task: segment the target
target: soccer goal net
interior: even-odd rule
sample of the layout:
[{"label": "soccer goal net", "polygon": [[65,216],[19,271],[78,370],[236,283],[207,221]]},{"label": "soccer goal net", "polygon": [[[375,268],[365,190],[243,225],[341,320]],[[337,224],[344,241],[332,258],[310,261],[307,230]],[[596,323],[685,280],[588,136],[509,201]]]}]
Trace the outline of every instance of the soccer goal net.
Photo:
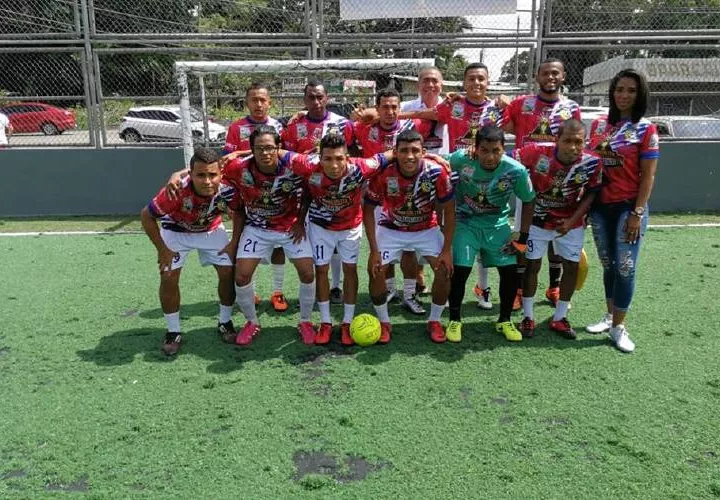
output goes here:
[{"label": "soccer goal net", "polygon": [[312,81],[321,81],[329,96],[327,110],[347,117],[354,107],[360,104],[373,105],[375,93],[389,85],[401,89],[404,99],[414,99],[417,95],[417,75],[421,68],[435,65],[433,59],[322,59],[318,60],[214,61],[179,61],[174,64],[180,97],[180,112],[185,162],[187,166],[194,149],[197,145],[222,146],[230,123],[248,114],[245,98],[247,89],[254,83],[260,83],[267,87],[271,100],[269,116],[282,122],[304,108],[303,93],[305,85]]}]

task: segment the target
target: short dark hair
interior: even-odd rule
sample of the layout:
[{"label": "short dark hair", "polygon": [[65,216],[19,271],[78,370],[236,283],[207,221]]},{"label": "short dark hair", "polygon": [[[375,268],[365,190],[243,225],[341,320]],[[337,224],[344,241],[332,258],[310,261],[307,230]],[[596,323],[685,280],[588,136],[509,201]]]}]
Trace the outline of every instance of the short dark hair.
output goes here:
[{"label": "short dark hair", "polygon": [[486,125],[481,128],[476,134],[475,139],[475,146],[478,147],[481,142],[500,142],[504,146],[505,142],[505,138],[504,133],[502,129],[494,125]]},{"label": "short dark hair", "polygon": [[644,75],[635,69],[628,68],[620,71],[611,81],[609,89],[609,105],[608,122],[612,125],[616,125],[620,120],[621,116],[614,99],[614,93],[618,83],[621,78],[630,78],[636,81],[637,87],[636,99],[631,112],[631,122],[636,123],[646,114],[649,97],[649,87],[646,79]]},{"label": "short dark hair", "polygon": [[322,137],[319,146],[319,151],[322,156],[323,150],[327,148],[332,149],[343,147],[347,149],[347,146],[344,135],[334,132],[331,132]]},{"label": "short dark hair", "polygon": [[323,92],[324,90],[325,95],[327,95],[327,91],[325,88],[323,83],[317,80],[313,80],[308,82],[305,86],[303,91],[303,95],[306,95],[308,89],[316,87],[323,87]]},{"label": "short dark hair", "polygon": [[397,137],[396,140],[396,147],[399,147],[400,143],[403,142],[409,143],[418,141],[423,142],[423,138],[421,134],[416,130],[412,129],[402,131]]},{"label": "short dark hair", "polygon": [[376,106],[380,106],[381,99],[386,98],[396,97],[401,101],[401,95],[396,89],[391,87],[387,87],[379,91],[376,97]]},{"label": "short dark hair", "polygon": [[194,153],[190,160],[190,170],[194,167],[196,163],[212,164],[218,162],[220,158],[219,154],[214,150],[210,148],[204,147],[197,147],[194,151]]},{"label": "short dark hair", "polygon": [[263,89],[269,92],[268,86],[266,84],[259,82],[253,82],[247,89],[245,94],[246,98],[250,91],[255,90],[259,90]]},{"label": "short dark hair", "polygon": [[562,65],[564,72],[565,68],[564,63],[561,59],[552,57],[548,57],[548,58],[543,59],[538,66],[537,71],[537,73],[539,73],[542,66],[546,64],[558,63]]},{"label": "short dark hair", "polygon": [[271,135],[274,139],[275,145],[279,146],[281,142],[280,136],[276,129],[272,126],[266,125],[260,125],[250,134],[249,139],[250,144],[251,148],[254,148],[255,141],[259,136],[266,135]]},{"label": "short dark hair", "polygon": [[582,131],[584,134],[587,131],[586,126],[582,121],[576,119],[570,118],[560,123],[559,127],[558,127],[556,136],[559,138],[566,129],[571,132],[575,132]]},{"label": "short dark hair", "polygon": [[484,69],[489,76],[489,71],[487,66],[483,63],[478,62],[476,63],[472,63],[465,67],[463,75],[463,81],[470,70],[477,69]]}]

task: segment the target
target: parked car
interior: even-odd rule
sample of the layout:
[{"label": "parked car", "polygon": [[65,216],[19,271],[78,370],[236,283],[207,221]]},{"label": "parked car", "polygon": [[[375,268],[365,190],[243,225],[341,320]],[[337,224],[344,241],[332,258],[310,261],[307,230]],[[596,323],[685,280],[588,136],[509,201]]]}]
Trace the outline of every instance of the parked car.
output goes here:
[{"label": "parked car", "polygon": [[648,117],[649,120],[656,124],[659,137],[686,138],[720,139],[720,118],[708,116],[696,116],[669,115],[665,116],[658,116]]},{"label": "parked car", "polygon": [[[119,136],[126,142],[157,141],[182,141],[181,119],[179,106],[147,106],[131,108],[123,119],[119,131]],[[200,112],[191,108],[191,126],[193,137],[197,140],[203,139],[204,135],[203,120]],[[209,140],[213,142],[223,142],[226,136],[227,128],[210,120],[208,124]]]},{"label": "parked car", "polygon": [[0,113],[5,114],[9,119],[15,133],[30,133],[41,132],[47,135],[57,135],[67,130],[76,128],[76,121],[74,113],[68,110],[42,103],[36,102],[21,102],[23,103],[10,104],[0,108]]}]

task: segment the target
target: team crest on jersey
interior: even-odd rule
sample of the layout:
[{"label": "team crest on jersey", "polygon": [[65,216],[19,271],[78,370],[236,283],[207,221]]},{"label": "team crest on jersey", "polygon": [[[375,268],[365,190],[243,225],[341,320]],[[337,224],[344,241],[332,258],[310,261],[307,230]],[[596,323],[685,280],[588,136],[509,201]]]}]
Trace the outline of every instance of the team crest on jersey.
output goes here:
[{"label": "team crest on jersey", "polygon": [[659,138],[657,133],[653,133],[650,138],[648,143],[648,147],[651,148],[657,148],[659,145]]},{"label": "team crest on jersey", "polygon": [[220,198],[217,202],[217,207],[219,211],[226,212],[228,207],[227,203],[224,199]]},{"label": "team crest on jersey", "polygon": [[550,160],[545,156],[541,156],[538,161],[536,167],[536,172],[540,174],[547,174],[550,168]]},{"label": "team crest on jersey", "polygon": [[297,127],[297,133],[298,139],[302,139],[306,137],[308,133],[307,128],[305,124],[298,124]]},{"label": "team crest on jersey", "polygon": [[293,188],[293,184],[291,181],[287,180],[285,181],[283,181],[281,185],[281,189],[285,192],[290,192]]},{"label": "team crest on jersey", "polygon": [[463,176],[468,178],[472,178],[475,172],[475,168],[471,166],[464,166],[462,170],[462,174]]},{"label": "team crest on jersey", "polygon": [[572,115],[571,110],[566,107],[562,107],[558,112],[558,116],[564,121],[570,119]]},{"label": "team crest on jersey", "polygon": [[358,183],[355,181],[349,181],[345,186],[345,192],[353,191],[354,190],[358,187]]},{"label": "team crest on jersey", "polygon": [[493,123],[497,123],[499,120],[499,113],[497,109],[498,108],[489,108],[486,116],[487,120]]},{"label": "team crest on jersey", "polygon": [[605,131],[607,123],[605,120],[599,120],[597,124],[595,131],[595,134],[599,135],[603,133]]},{"label": "team crest on jersey", "polygon": [[191,197],[185,197],[183,201],[183,211],[187,212],[191,212],[193,208],[193,204],[192,199]]},{"label": "team crest on jersey", "polygon": [[242,183],[245,185],[250,186],[254,185],[254,179],[250,171],[248,170],[244,170],[242,176]]},{"label": "team crest on jersey", "polygon": [[431,190],[432,186],[431,182],[426,180],[426,181],[421,182],[420,187],[421,191],[425,193],[429,192]]},{"label": "team crest on jersey", "polygon": [[573,178],[574,182],[577,184],[581,184],[587,182],[588,178],[588,174],[586,172],[582,171],[581,172],[577,172]]},{"label": "team crest on jersey", "polygon": [[379,138],[379,132],[377,128],[378,127],[373,127],[369,130],[368,139],[372,141],[377,141]]},{"label": "team crest on jersey", "polygon": [[243,139],[247,139],[251,135],[251,131],[249,127],[243,126],[241,126],[240,129],[240,137]]},{"label": "team crest on jersey", "polygon": [[463,117],[464,113],[464,106],[462,102],[455,102],[452,107],[451,114],[452,117],[458,119]]},{"label": "team crest on jersey", "polygon": [[523,102],[522,113],[531,113],[535,110],[536,101],[534,97],[530,97],[532,98],[525,99]]},{"label": "team crest on jersey", "polygon": [[502,192],[506,191],[510,188],[511,184],[510,180],[508,178],[504,177],[500,179],[499,179],[497,183],[497,189]]},{"label": "team crest on jersey", "polygon": [[399,189],[398,178],[394,177],[389,177],[387,180],[387,194],[390,195],[396,195],[399,193]]},{"label": "team crest on jersey", "polygon": [[395,145],[395,136],[393,135],[389,135],[384,137],[384,145],[386,149],[386,150],[393,149]]},{"label": "team crest on jersey", "polygon": [[313,173],[310,178],[309,181],[310,185],[320,186],[322,181],[322,174],[320,173]]}]

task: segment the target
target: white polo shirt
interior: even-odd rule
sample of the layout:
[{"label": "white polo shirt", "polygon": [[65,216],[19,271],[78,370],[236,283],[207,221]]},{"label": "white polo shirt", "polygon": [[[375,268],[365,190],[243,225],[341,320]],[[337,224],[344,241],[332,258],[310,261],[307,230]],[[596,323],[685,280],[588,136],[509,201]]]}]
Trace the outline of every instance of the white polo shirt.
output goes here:
[{"label": "white polo shirt", "polygon": [[[447,128],[444,124],[437,123],[435,130],[435,135],[442,139],[442,147],[438,149],[428,149],[429,152],[437,154],[445,154],[449,153],[449,140]],[[418,111],[428,109],[419,96],[417,99],[408,101],[401,102],[401,111],[405,112],[412,111]],[[440,104],[444,100],[439,96],[436,104]]]},{"label": "white polo shirt", "polygon": [[8,145],[8,139],[6,135],[6,129],[9,125],[9,121],[8,117],[4,114],[0,112],[0,145]]}]

